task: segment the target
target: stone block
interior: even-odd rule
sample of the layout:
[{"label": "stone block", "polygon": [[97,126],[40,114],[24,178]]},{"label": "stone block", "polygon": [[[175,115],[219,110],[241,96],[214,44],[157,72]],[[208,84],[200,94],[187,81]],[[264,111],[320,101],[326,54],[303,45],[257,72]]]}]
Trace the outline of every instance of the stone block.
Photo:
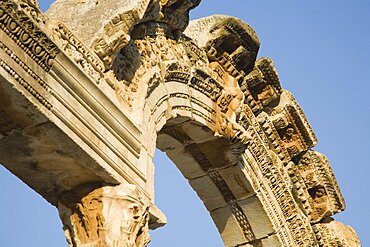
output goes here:
[{"label": "stone block", "polygon": [[237,246],[246,242],[246,240],[242,231],[236,220],[229,207],[224,207],[215,210],[211,212],[211,216],[213,219],[224,242],[225,246],[226,247],[232,247]]},{"label": "stone block", "polygon": [[219,172],[233,193],[237,200],[240,200],[245,199],[254,195],[255,195],[255,193],[250,183],[242,170],[243,168],[239,166],[241,165],[237,165],[235,166],[220,170]]},{"label": "stone block", "polygon": [[192,156],[187,152],[186,152],[184,147],[180,147],[166,152],[167,155],[178,168],[181,171],[185,178],[189,180],[191,180],[195,178],[204,176],[206,174]]},{"label": "stone block", "polygon": [[264,208],[259,199],[255,196],[238,202],[240,205],[250,224],[255,235],[256,239],[264,238],[265,237],[274,232],[274,229],[272,224]]},{"label": "stone block", "polygon": [[204,177],[194,179],[190,181],[190,184],[204,203],[208,211],[212,211],[218,208],[224,207],[227,205],[222,195],[215,184],[214,183],[210,178],[209,176],[202,176]]}]

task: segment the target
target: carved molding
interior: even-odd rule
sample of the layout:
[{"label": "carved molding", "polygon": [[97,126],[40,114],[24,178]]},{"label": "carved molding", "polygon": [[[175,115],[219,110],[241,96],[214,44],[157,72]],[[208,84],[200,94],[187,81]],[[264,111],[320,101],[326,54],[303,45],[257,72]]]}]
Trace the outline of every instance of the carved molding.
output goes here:
[{"label": "carved molding", "polygon": [[318,246],[323,247],[329,246],[338,247],[361,247],[361,244],[356,233],[352,227],[344,225],[344,224],[336,221],[331,218],[327,218],[324,222],[320,223],[314,225],[314,228],[318,242]]},{"label": "carved molding", "polygon": [[[57,23],[53,29],[53,36],[54,40],[58,43],[59,47],[78,64],[80,68],[84,70],[86,74],[93,78],[96,82],[98,84],[104,81],[104,75],[105,67],[103,61],[89,48],[82,42],[62,23]],[[109,84],[110,80],[106,80],[111,87],[112,83]]]},{"label": "carved molding", "polygon": [[0,49],[4,50],[5,53],[14,61],[26,72],[43,88],[47,91],[50,92],[51,90],[48,84],[35,73],[28,65],[24,62],[8,47],[3,43],[0,40]]},{"label": "carved molding", "polygon": [[[1,67],[10,75],[25,89],[38,101],[47,109],[50,110],[52,109],[52,104],[39,93],[34,87],[34,86],[27,81],[19,75],[17,71],[9,66],[4,60],[0,58],[0,67]],[[33,71],[29,69],[27,65],[20,60],[16,55],[1,42],[0,43],[0,49],[2,49],[16,62],[27,72],[45,89],[49,91],[49,89],[46,83],[36,75]]]},{"label": "carved molding", "polygon": [[0,3],[0,26],[3,31],[20,47],[33,59],[46,71],[49,71],[52,65],[54,59],[59,52],[58,48],[49,38],[37,25],[31,18],[26,15],[22,8],[21,8],[11,0],[5,0]]},{"label": "carved molding", "polygon": [[297,187],[297,189],[302,189],[307,191],[307,197],[303,197],[301,200],[309,203],[311,211],[309,215],[311,222],[315,223],[320,221],[326,217],[331,216],[344,210],[345,206],[344,200],[340,191],[335,177],[330,166],[328,159],[323,155],[317,152],[309,150],[300,159],[298,164],[293,166],[297,180],[300,180],[304,183]]},{"label": "carved molding", "polygon": [[[160,226],[165,224],[160,214],[156,216],[150,213],[153,198],[137,189],[150,190],[153,172],[149,170],[157,135],[169,138],[173,145],[166,146],[166,151],[183,152],[199,175],[188,180],[204,179],[219,197],[211,200],[223,202],[212,206],[211,216],[236,225],[231,231],[226,224],[218,226],[224,239],[236,241],[227,246],[269,246],[263,242],[268,238],[274,238],[275,246],[360,246],[359,240],[352,229],[330,220],[330,216],[345,209],[345,204],[328,160],[323,154],[310,150],[318,143],[315,135],[300,106],[290,93],[282,89],[277,72],[271,59],[267,58],[256,59],[260,42],[252,28],[240,20],[224,16],[215,16],[191,23],[185,32],[189,11],[199,4],[200,0],[143,0],[103,2],[86,1],[76,3],[72,0],[57,1],[47,16],[55,22],[44,19],[35,0],[16,2],[5,0],[0,3],[0,26],[3,32],[44,70],[63,81],[76,75],[65,70],[72,67],[81,75],[68,85],[68,89],[79,95],[85,106],[89,106],[89,113],[95,117],[95,103],[105,115],[94,122],[82,117],[84,108],[75,108],[60,97],[65,107],[83,120],[81,126],[85,125],[84,144],[95,144],[90,138],[96,130],[94,124],[106,127],[97,139],[99,158],[112,159],[111,166],[126,175],[126,170],[138,174],[140,185],[103,186],[99,184],[85,184],[63,193],[59,199],[58,207],[69,245],[83,247],[93,246],[132,247],[146,246],[150,240],[148,232],[149,224]],[[43,105],[49,110],[53,107],[36,88],[50,92],[49,84],[43,79],[4,42],[0,41],[0,51],[8,57],[0,58],[0,67],[11,76]],[[240,198],[251,198],[248,189],[253,192],[253,200],[262,207],[255,215],[249,215]],[[66,14],[59,11],[78,3],[83,14],[70,13]],[[104,80],[115,93],[101,96],[100,85]],[[262,218],[267,218],[265,225],[271,225],[270,232],[264,232],[256,226]],[[85,38],[80,21],[90,21],[86,17],[97,18],[87,29]],[[53,61],[61,49],[74,63],[65,56],[58,56],[58,62],[68,62],[68,67],[56,62],[51,72]],[[125,113],[119,111],[113,100],[121,102],[129,109]],[[42,29],[43,25],[52,29],[53,43]],[[229,168],[234,176],[232,184],[223,174]],[[229,215],[214,216],[219,209],[228,210]],[[198,133],[185,125],[196,122],[196,128],[202,129]],[[71,118],[67,121],[74,129],[80,123]],[[124,140],[124,144],[107,140],[111,136]],[[105,102],[92,102],[98,93]],[[4,126],[4,134],[16,125]],[[24,71],[9,66],[5,61],[9,61]],[[21,76],[25,72],[30,76],[32,82]],[[236,240],[236,232],[241,232],[242,237]],[[130,184],[138,182],[128,176]],[[113,166],[123,161],[124,167]],[[246,188],[244,180],[251,184]],[[106,96],[119,98],[109,100]]]},{"label": "carved molding", "polygon": [[63,227],[69,246],[91,246],[132,247],[140,247],[145,246],[150,242],[149,231],[149,205],[144,196],[138,190],[135,185],[126,184],[117,186],[108,186],[100,187],[95,184],[90,184],[77,187],[72,191],[67,192],[62,195],[58,205],[59,212],[64,225]]},{"label": "carved molding", "polygon": [[140,0],[135,6],[135,8],[129,11],[122,13],[120,13],[115,16],[113,16],[110,20],[105,22],[104,26],[97,32],[96,36],[92,42],[91,46],[99,56],[103,60],[108,70],[117,55],[118,52],[128,44],[131,39],[129,34],[134,25],[138,24],[142,19],[146,11],[149,4],[150,0]]}]

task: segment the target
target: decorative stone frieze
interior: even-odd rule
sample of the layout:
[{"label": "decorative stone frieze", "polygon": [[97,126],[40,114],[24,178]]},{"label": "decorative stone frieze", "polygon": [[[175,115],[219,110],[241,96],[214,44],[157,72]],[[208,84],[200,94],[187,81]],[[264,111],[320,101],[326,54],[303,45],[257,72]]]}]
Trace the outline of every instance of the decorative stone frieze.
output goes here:
[{"label": "decorative stone frieze", "polygon": [[4,33],[9,36],[12,40],[43,68],[47,71],[50,70],[53,60],[59,52],[58,48],[38,25],[35,21],[26,14],[27,8],[38,8],[34,1],[20,2],[20,3],[9,0],[3,0],[0,6],[0,26]]},{"label": "decorative stone frieze", "polygon": [[345,204],[328,160],[325,156],[317,152],[309,150],[300,159],[298,165],[294,165],[292,168],[295,172],[297,179],[303,180],[303,184],[297,188],[298,190],[302,188],[307,190],[309,196],[305,198],[301,200],[309,203],[311,207],[311,212],[310,214],[311,222],[318,222],[322,220],[326,217],[331,216],[345,209]]},{"label": "decorative stone frieze", "polygon": [[336,221],[331,218],[327,218],[321,223],[315,224],[313,227],[316,234],[316,237],[318,241],[318,246],[333,246],[338,247],[347,246],[360,247],[361,244],[355,232],[352,227],[344,225],[344,224]]},{"label": "decorative stone frieze", "polygon": [[69,245],[79,247],[99,246],[120,247],[145,247],[150,239],[147,231],[166,224],[165,216],[154,205],[154,170],[152,161],[156,147],[167,153],[200,197],[215,223],[227,247],[248,246],[361,246],[353,229],[330,219],[335,214],[344,210],[345,204],[328,160],[324,155],[312,150],[318,141],[300,106],[291,94],[282,88],[278,74],[270,57],[256,59],[260,43],[255,31],[247,24],[236,18],[217,15],[189,22],[189,11],[199,4],[200,0],[127,0],[111,1],[89,0],[80,1],[57,0],[44,17],[35,1],[3,0],[0,4],[0,162],[42,195],[58,208]]},{"label": "decorative stone frieze", "polygon": [[289,161],[291,159],[297,156],[303,152],[315,146],[317,142],[315,135],[299,105],[294,98],[289,92],[283,91],[279,98],[279,102],[277,106],[268,108],[258,116],[259,121],[270,141],[274,150],[278,155],[281,160]]}]

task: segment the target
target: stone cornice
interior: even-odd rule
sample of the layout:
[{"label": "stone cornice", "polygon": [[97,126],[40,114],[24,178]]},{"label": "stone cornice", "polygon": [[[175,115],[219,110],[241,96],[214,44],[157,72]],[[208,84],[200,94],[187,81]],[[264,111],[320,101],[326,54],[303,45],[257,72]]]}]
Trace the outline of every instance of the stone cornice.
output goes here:
[{"label": "stone cornice", "polygon": [[17,4],[10,0],[3,0],[0,5],[0,27],[20,47],[33,59],[46,71],[49,71],[56,56],[59,52],[59,48],[52,41],[37,25],[34,20],[29,17]]}]

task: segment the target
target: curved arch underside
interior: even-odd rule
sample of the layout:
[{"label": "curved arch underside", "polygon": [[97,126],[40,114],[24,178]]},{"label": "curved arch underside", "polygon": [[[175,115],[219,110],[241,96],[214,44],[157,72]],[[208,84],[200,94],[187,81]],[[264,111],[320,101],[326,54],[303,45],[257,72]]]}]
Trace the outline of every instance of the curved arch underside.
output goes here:
[{"label": "curved arch underside", "polygon": [[[331,216],[345,209],[345,204],[327,157],[313,149],[317,142],[315,135],[295,98],[281,86],[278,75],[271,59],[257,57],[260,42],[254,30],[240,19],[217,15],[189,22],[188,12],[199,4],[201,0],[137,0],[95,1],[57,0],[44,16],[34,0],[3,0],[0,4],[0,83],[0,111],[4,124],[0,128],[0,162],[58,207],[69,245],[81,247],[102,246],[125,247],[146,246],[150,240],[147,229],[165,225],[165,216],[154,206],[153,157],[156,146],[165,152],[179,169],[204,203],[216,225],[227,247],[246,246],[361,246],[357,236],[352,228],[335,221]],[[7,152],[9,145],[13,148],[11,153]]]}]

